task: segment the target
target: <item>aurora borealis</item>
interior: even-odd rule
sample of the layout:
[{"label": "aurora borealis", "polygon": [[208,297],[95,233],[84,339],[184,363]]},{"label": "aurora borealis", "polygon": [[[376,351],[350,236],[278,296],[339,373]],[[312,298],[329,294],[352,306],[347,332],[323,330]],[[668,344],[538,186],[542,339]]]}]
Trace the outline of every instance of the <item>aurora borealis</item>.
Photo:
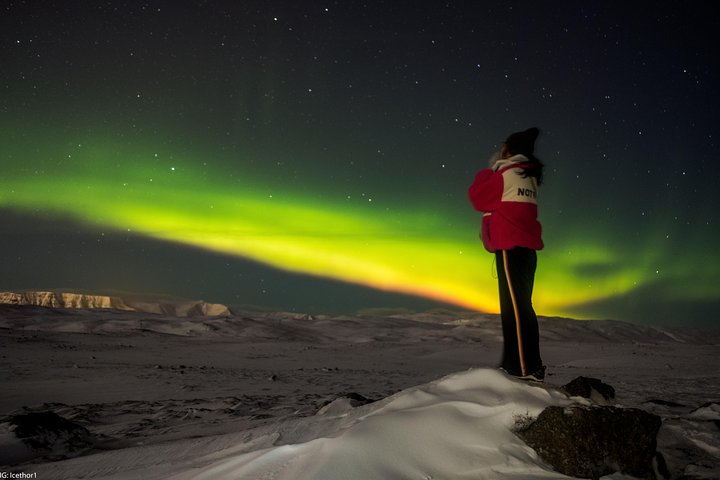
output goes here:
[{"label": "aurora borealis", "polygon": [[2,67],[0,74],[0,222],[0,289],[48,288],[115,289],[175,294],[230,304],[252,304],[313,313],[379,307],[423,308],[438,303],[497,312],[497,290],[491,258],[477,239],[480,217],[467,202],[466,189],[508,133],[534,125],[542,130],[536,154],[546,163],[546,183],[540,193],[540,213],[546,247],[540,254],[534,301],[539,314],[693,325],[713,324],[720,301],[720,257],[717,252],[717,64],[712,36],[719,25],[709,2],[658,2],[634,5],[603,2],[423,2],[283,2],[279,1],[111,2],[8,2],[1,11]]}]

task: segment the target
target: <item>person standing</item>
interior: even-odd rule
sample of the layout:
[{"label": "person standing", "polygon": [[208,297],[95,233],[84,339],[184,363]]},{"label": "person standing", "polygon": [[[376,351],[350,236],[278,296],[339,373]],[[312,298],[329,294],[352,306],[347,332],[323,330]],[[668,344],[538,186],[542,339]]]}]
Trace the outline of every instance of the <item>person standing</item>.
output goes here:
[{"label": "person standing", "polygon": [[492,161],[490,168],[479,171],[468,191],[469,198],[474,208],[482,213],[482,240],[485,248],[496,256],[497,272],[504,347],[500,368],[509,374],[524,379],[543,381],[546,369],[540,355],[538,320],[532,304],[532,296],[537,260],[537,250],[543,249],[542,228],[538,220],[538,189],[543,179],[543,164],[534,155],[535,142],[540,132],[535,127],[509,135]]}]

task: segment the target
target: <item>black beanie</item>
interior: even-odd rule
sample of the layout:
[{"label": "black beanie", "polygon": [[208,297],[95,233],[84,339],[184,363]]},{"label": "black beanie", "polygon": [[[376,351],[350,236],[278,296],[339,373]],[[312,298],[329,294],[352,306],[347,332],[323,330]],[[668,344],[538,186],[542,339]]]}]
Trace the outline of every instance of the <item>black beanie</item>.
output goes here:
[{"label": "black beanie", "polygon": [[527,156],[532,156],[534,153],[534,144],[540,132],[538,128],[533,127],[524,131],[512,133],[506,140],[505,143],[510,152],[514,154],[521,154]]}]

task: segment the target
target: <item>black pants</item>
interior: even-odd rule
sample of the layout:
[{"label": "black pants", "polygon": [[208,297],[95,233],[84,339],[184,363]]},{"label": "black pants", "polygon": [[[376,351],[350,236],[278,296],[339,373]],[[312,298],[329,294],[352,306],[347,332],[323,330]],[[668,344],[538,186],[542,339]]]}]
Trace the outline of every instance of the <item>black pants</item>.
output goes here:
[{"label": "black pants", "polygon": [[510,374],[518,376],[524,376],[535,372],[542,367],[542,362],[539,349],[539,331],[537,317],[532,305],[532,294],[537,263],[536,251],[525,248],[513,248],[515,249],[496,251],[496,257],[504,346],[501,366]]}]

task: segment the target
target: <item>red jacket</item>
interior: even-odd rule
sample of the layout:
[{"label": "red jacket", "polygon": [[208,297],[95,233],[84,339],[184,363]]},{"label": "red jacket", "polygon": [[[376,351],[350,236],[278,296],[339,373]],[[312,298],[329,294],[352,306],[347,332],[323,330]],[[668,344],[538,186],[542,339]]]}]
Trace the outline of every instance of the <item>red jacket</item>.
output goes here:
[{"label": "red jacket", "polygon": [[482,223],[482,238],[484,246],[488,251],[507,250],[517,247],[524,247],[536,250],[544,248],[541,236],[542,227],[537,219],[537,183],[535,177],[524,177],[520,174],[527,165],[527,158],[521,155],[516,155],[507,159],[500,160],[494,164],[492,168],[479,171],[468,191],[469,198],[475,209],[484,213]]}]

